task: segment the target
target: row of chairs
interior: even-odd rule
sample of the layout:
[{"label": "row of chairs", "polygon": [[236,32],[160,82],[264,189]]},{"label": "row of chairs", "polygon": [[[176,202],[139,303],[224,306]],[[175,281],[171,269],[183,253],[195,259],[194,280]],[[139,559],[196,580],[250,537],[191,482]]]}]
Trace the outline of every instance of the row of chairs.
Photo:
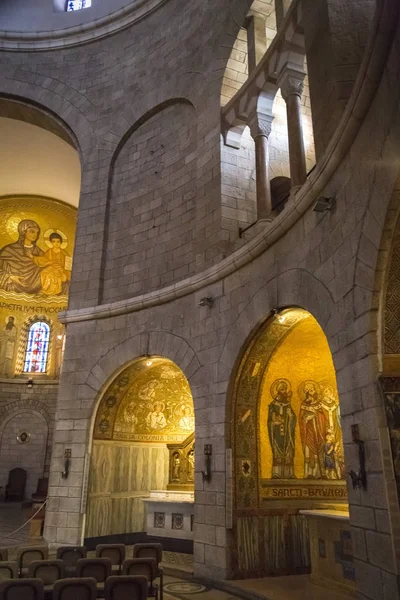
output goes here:
[{"label": "row of chairs", "polygon": [[[53,587],[49,591],[40,579],[26,579],[8,580],[0,582],[0,600],[95,600],[98,596],[98,589],[96,579],[90,578],[69,578],[56,581]],[[142,576],[111,576],[106,580],[104,588],[104,596],[105,600],[146,600],[148,596],[148,583],[146,577]]]},{"label": "row of chairs", "polygon": [[126,577],[139,576],[144,576],[148,582],[148,594],[158,599],[158,588],[155,583],[155,579],[160,578],[160,600],[163,600],[163,573],[160,563],[162,559],[162,544],[135,544],[133,548],[133,559],[126,559],[126,546],[122,544],[101,544],[96,547],[96,558],[87,558],[87,549],[83,546],[65,546],[57,548],[57,559],[48,561],[48,548],[41,546],[20,548],[17,557],[17,561],[7,561],[8,553],[0,548],[0,580],[5,578],[14,580],[18,578],[40,579],[44,584],[45,597],[52,598],[51,593],[56,582],[66,577],[91,578],[96,581],[98,595],[103,595],[106,581],[113,575]]}]

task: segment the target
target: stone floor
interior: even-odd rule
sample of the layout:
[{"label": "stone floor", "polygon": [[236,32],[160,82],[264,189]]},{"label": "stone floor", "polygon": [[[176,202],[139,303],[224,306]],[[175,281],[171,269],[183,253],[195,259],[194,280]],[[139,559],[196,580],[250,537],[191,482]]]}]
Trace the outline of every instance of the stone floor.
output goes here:
[{"label": "stone floor", "polygon": [[[308,575],[256,579],[250,580],[218,582],[215,587],[195,581],[192,575],[191,556],[173,553],[165,552],[163,556],[163,563],[166,574],[164,578],[164,600],[191,600],[193,595],[197,596],[199,600],[236,600],[236,598],[244,598],[249,600],[352,600],[353,596],[312,584]],[[21,505],[9,504],[0,504],[0,547],[8,547],[10,558],[14,558],[18,546],[34,545],[41,544],[40,540],[29,539],[29,524],[15,533],[29,518],[31,514],[31,509],[23,509]],[[132,555],[132,548],[128,546],[127,553],[128,557]]]}]

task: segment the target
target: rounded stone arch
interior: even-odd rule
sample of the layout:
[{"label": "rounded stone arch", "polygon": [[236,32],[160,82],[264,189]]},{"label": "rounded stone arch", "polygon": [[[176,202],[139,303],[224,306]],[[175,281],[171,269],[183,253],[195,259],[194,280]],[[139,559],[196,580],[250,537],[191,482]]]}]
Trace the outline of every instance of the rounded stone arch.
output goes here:
[{"label": "rounded stone arch", "polygon": [[123,112],[119,123],[117,133],[121,132],[121,138],[118,143],[113,154],[110,165],[110,180],[112,177],[113,169],[120,153],[128,140],[133,134],[138,129],[147,121],[159,112],[168,107],[177,104],[185,104],[190,106],[196,111],[194,104],[188,99],[184,97],[174,96],[165,99],[165,94],[162,94],[161,90],[157,90],[154,96],[159,96],[159,98],[152,97],[152,102],[147,102],[144,98],[142,103],[137,102],[134,112],[131,108],[127,109]]},{"label": "rounded stone arch", "polygon": [[[291,269],[270,279],[255,293],[250,301],[242,311],[227,337],[219,360],[230,373],[234,372],[235,367],[257,328],[262,324],[275,308],[288,306],[295,306],[308,311],[318,322],[325,333],[328,328],[330,318],[333,311],[334,303],[331,293],[323,283],[306,270],[298,269]],[[229,411],[227,420],[229,423]]]},{"label": "rounded stone arch", "polygon": [[[51,417],[46,406],[39,401],[35,400],[21,400],[8,404],[0,410],[0,479],[5,485],[8,471],[12,468],[20,466],[26,469],[28,474],[27,483],[27,497],[35,491],[38,479],[44,476],[49,467],[51,452],[51,443],[53,425]],[[26,451],[18,459],[18,454],[22,449],[19,444],[15,444],[15,433],[15,429],[13,435],[8,434],[8,441],[6,437],[7,433],[7,427],[15,418],[19,422],[21,418],[29,416],[29,422],[36,421],[33,431],[37,434],[39,430],[39,438],[34,444],[27,456]],[[9,456],[6,454],[3,459],[3,441],[6,445],[7,453],[10,449],[15,462],[10,467]],[[14,443],[14,453],[10,447]],[[14,456],[17,451],[17,458]],[[23,462],[21,466],[21,459]]]},{"label": "rounded stone arch", "polygon": [[23,411],[35,412],[44,418],[49,428],[50,428],[52,422],[52,418],[50,414],[46,405],[37,400],[20,400],[6,405],[0,409],[0,431],[4,424],[14,415]]},{"label": "rounded stone arch", "polygon": [[196,400],[193,391],[196,387],[192,385],[195,376],[201,368],[201,364],[194,350],[186,340],[169,332],[156,330],[150,332],[142,333],[129,338],[110,349],[92,368],[85,382],[90,388],[96,392],[96,396],[92,406],[91,415],[91,423],[89,435],[89,444],[92,437],[94,423],[98,408],[103,394],[113,380],[130,364],[139,358],[148,355],[154,355],[171,360],[180,368],[187,380],[192,391],[194,406],[196,411]]},{"label": "rounded stone arch", "polygon": [[[0,77],[0,116],[22,120],[47,130],[57,135],[76,149],[80,156],[81,162],[96,148],[97,142],[94,130],[86,115],[82,111],[85,107],[90,108],[90,104],[87,99],[78,92],[57,81],[58,94],[49,87],[43,88],[39,83],[18,81]],[[80,106],[70,99],[80,100]]]}]

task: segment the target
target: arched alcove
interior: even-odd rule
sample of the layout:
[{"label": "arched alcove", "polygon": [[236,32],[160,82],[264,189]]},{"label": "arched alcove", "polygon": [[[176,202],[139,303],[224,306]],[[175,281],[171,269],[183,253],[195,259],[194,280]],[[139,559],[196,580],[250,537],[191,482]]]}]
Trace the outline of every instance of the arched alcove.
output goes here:
[{"label": "arched alcove", "polygon": [[276,311],[259,327],[243,350],[231,386],[232,399],[231,426],[234,472],[233,503],[233,531],[235,547],[233,555],[233,570],[238,578],[308,572],[310,568],[309,534],[306,517],[299,512],[306,509],[347,507],[347,491],[344,476],[344,455],[335,371],[327,339],[316,319],[307,311],[294,307]]},{"label": "arched alcove", "polygon": [[110,179],[106,241],[103,253],[103,302],[122,300],[182,279],[193,271],[194,238],[197,190],[196,174],[197,160],[197,121],[195,109],[189,101],[182,99],[172,99],[156,107],[140,119],[124,136],[113,158]]},{"label": "arched alcove", "polygon": [[116,376],[102,392],[94,419],[92,448],[90,462],[89,485],[85,538],[94,538],[112,535],[138,534],[146,531],[146,511],[145,502],[149,497],[151,490],[166,491],[172,480],[172,489],[194,489],[194,464],[190,462],[193,452],[189,458],[180,454],[178,463],[171,464],[171,447],[190,441],[191,445],[187,452],[191,451],[194,428],[194,411],[192,395],[187,379],[179,367],[172,361],[159,356],[146,356],[132,362]]},{"label": "arched alcove", "polygon": [[49,431],[46,419],[38,410],[33,410],[28,407],[24,409],[18,409],[10,415],[1,425],[0,462],[0,485],[4,488],[7,483],[9,471],[17,467],[25,469],[27,473],[25,492],[25,499],[29,500],[36,490],[39,478],[44,476]]}]

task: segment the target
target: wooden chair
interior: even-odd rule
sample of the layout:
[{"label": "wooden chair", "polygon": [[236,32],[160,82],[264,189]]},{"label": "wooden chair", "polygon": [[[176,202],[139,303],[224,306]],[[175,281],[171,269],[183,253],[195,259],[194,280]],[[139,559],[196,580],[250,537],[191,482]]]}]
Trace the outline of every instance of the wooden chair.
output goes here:
[{"label": "wooden chair", "polygon": [[126,551],[126,546],[123,544],[99,544],[96,548],[96,558],[109,558],[112,563],[112,572],[120,574],[122,565],[125,559]]},{"label": "wooden chair", "polygon": [[76,575],[77,564],[78,560],[87,557],[87,549],[83,546],[60,546],[57,550],[57,559],[64,561],[65,565],[65,571],[64,573],[66,577],[75,577]]},{"label": "wooden chair", "polygon": [[27,474],[26,470],[17,467],[17,468],[12,469],[9,473],[8,483],[5,487],[5,501],[23,501],[24,497]]},{"label": "wooden chair", "polygon": [[93,578],[67,578],[54,583],[52,600],[96,600],[97,596],[97,589],[96,580]]},{"label": "wooden chair", "polygon": [[85,578],[89,577],[95,579],[97,584],[97,590],[98,596],[104,596],[104,588],[106,579],[112,574],[112,561],[108,558],[87,558],[78,560],[77,565],[77,578]]},{"label": "wooden chair", "polygon": [[46,500],[48,493],[49,478],[39,478],[38,480],[36,492],[32,494],[32,501],[35,502],[43,502]]},{"label": "wooden chair", "polygon": [[120,575],[118,576],[112,576],[107,579],[105,587],[105,600],[147,600],[148,586],[147,579],[143,576],[126,576]]},{"label": "wooden chair", "polygon": [[0,561],[0,582],[9,579],[17,579],[19,570],[18,569],[18,561]]},{"label": "wooden chair", "polygon": [[158,543],[138,543],[133,546],[133,558],[154,558],[157,563],[157,575],[160,579],[160,600],[163,600],[163,570],[160,566],[162,559],[162,544]]},{"label": "wooden chair", "polygon": [[130,559],[126,559],[123,564],[122,569],[122,576],[145,576],[148,582],[148,596],[155,597],[155,600],[158,600],[158,586],[154,584],[154,580],[157,578],[158,574],[157,561],[153,558],[134,558]]},{"label": "wooden chair", "polygon": [[30,547],[21,547],[18,552],[17,559],[18,564],[19,568],[20,577],[27,577],[29,564],[34,561],[48,560],[48,548],[44,546],[32,546]]},{"label": "wooden chair", "polygon": [[43,582],[44,590],[44,596],[45,600],[51,600],[52,596],[53,587],[56,581],[64,577],[64,562],[61,560],[40,560],[31,562],[28,567],[28,578],[34,578],[39,579]]},{"label": "wooden chair", "polygon": [[0,582],[0,600],[43,600],[44,596],[44,592],[43,583],[37,579],[17,579],[13,580],[9,580]]}]

